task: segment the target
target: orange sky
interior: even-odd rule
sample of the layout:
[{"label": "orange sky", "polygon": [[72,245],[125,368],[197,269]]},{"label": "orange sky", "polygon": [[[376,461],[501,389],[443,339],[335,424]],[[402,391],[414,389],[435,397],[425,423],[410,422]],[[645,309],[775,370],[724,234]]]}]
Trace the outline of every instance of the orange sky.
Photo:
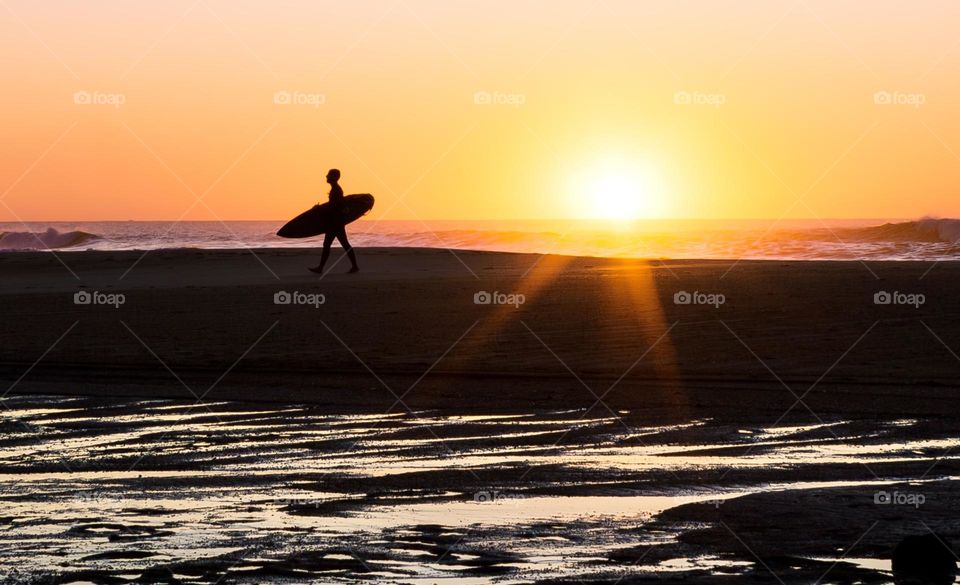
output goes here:
[{"label": "orange sky", "polygon": [[7,81],[0,95],[0,220],[250,219],[290,217],[326,195],[323,179],[328,166],[342,169],[344,190],[377,195],[374,217],[386,219],[476,219],[581,217],[592,214],[712,218],[739,217],[802,218],[960,216],[960,116],[960,3],[953,1],[898,2],[828,1],[457,1],[398,0],[354,2],[198,0],[156,2],[4,0],[0,8],[0,57]]}]

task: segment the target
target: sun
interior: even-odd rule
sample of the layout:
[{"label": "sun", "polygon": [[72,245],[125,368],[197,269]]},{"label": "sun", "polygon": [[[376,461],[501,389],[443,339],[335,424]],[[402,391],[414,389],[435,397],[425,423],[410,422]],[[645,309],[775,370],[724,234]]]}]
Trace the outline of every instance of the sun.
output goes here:
[{"label": "sun", "polygon": [[662,183],[654,167],[648,164],[603,163],[595,165],[577,176],[572,180],[575,214],[582,219],[596,219],[625,221],[664,217],[666,200]]},{"label": "sun", "polygon": [[649,196],[635,178],[624,173],[611,173],[598,177],[594,182],[590,191],[594,209],[598,216],[610,219],[633,219],[638,217],[643,210],[644,205],[643,198]]}]

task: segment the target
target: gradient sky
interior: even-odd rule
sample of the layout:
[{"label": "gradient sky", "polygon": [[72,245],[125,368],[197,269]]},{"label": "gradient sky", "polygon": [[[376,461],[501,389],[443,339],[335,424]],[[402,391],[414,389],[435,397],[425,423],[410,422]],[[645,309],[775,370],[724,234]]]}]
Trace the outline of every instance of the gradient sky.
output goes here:
[{"label": "gradient sky", "polygon": [[[376,0],[357,2],[198,0],[153,2],[1,0],[0,5],[0,58],[7,82],[0,94],[0,220],[282,219],[326,197],[323,176],[331,165],[342,169],[345,192],[370,192],[378,196],[374,216],[385,219],[567,218],[622,211],[617,189],[629,184],[638,215],[701,218],[804,218],[960,216],[960,3],[951,0],[911,2],[845,0],[759,1],[480,1]],[[492,92],[503,103],[475,104],[475,92]],[[277,91],[311,104],[274,104]]]}]

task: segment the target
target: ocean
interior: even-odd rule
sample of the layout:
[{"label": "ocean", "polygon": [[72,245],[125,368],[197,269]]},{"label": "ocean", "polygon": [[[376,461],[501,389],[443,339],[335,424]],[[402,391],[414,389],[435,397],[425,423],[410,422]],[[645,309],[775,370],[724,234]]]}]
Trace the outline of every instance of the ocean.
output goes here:
[{"label": "ocean", "polygon": [[[856,220],[646,220],[620,223],[614,222],[565,220],[497,221],[426,221],[362,220],[348,227],[351,244],[360,247],[419,247],[630,258],[651,258],[853,260],[943,260],[956,258],[960,252],[960,219],[925,218],[917,220],[862,219]],[[59,251],[103,250],[210,249],[317,247],[321,239],[287,240],[274,235],[283,222],[279,221],[179,222],[162,221],[56,222],[0,223],[0,251],[54,250]]]}]

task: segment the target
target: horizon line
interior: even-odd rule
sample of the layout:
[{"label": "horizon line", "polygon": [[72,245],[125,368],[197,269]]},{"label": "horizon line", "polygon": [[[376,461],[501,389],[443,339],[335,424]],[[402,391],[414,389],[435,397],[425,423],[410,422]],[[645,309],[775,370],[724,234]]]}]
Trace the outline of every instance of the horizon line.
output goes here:
[{"label": "horizon line", "polygon": [[[724,217],[716,218],[694,217],[670,217],[621,219],[609,218],[435,218],[383,219],[365,218],[365,222],[412,222],[416,223],[439,222],[499,222],[503,223],[516,222],[584,222],[618,224],[624,224],[648,222],[676,222],[767,221],[783,222],[800,221],[822,222],[835,221],[916,221],[926,219],[960,219],[946,216],[923,215],[912,217],[864,217],[852,216],[819,218],[797,217],[790,218],[760,217]],[[281,222],[288,222],[290,218],[248,218],[244,219],[0,219],[0,224],[63,223],[150,223],[156,222],[173,223]]]}]

